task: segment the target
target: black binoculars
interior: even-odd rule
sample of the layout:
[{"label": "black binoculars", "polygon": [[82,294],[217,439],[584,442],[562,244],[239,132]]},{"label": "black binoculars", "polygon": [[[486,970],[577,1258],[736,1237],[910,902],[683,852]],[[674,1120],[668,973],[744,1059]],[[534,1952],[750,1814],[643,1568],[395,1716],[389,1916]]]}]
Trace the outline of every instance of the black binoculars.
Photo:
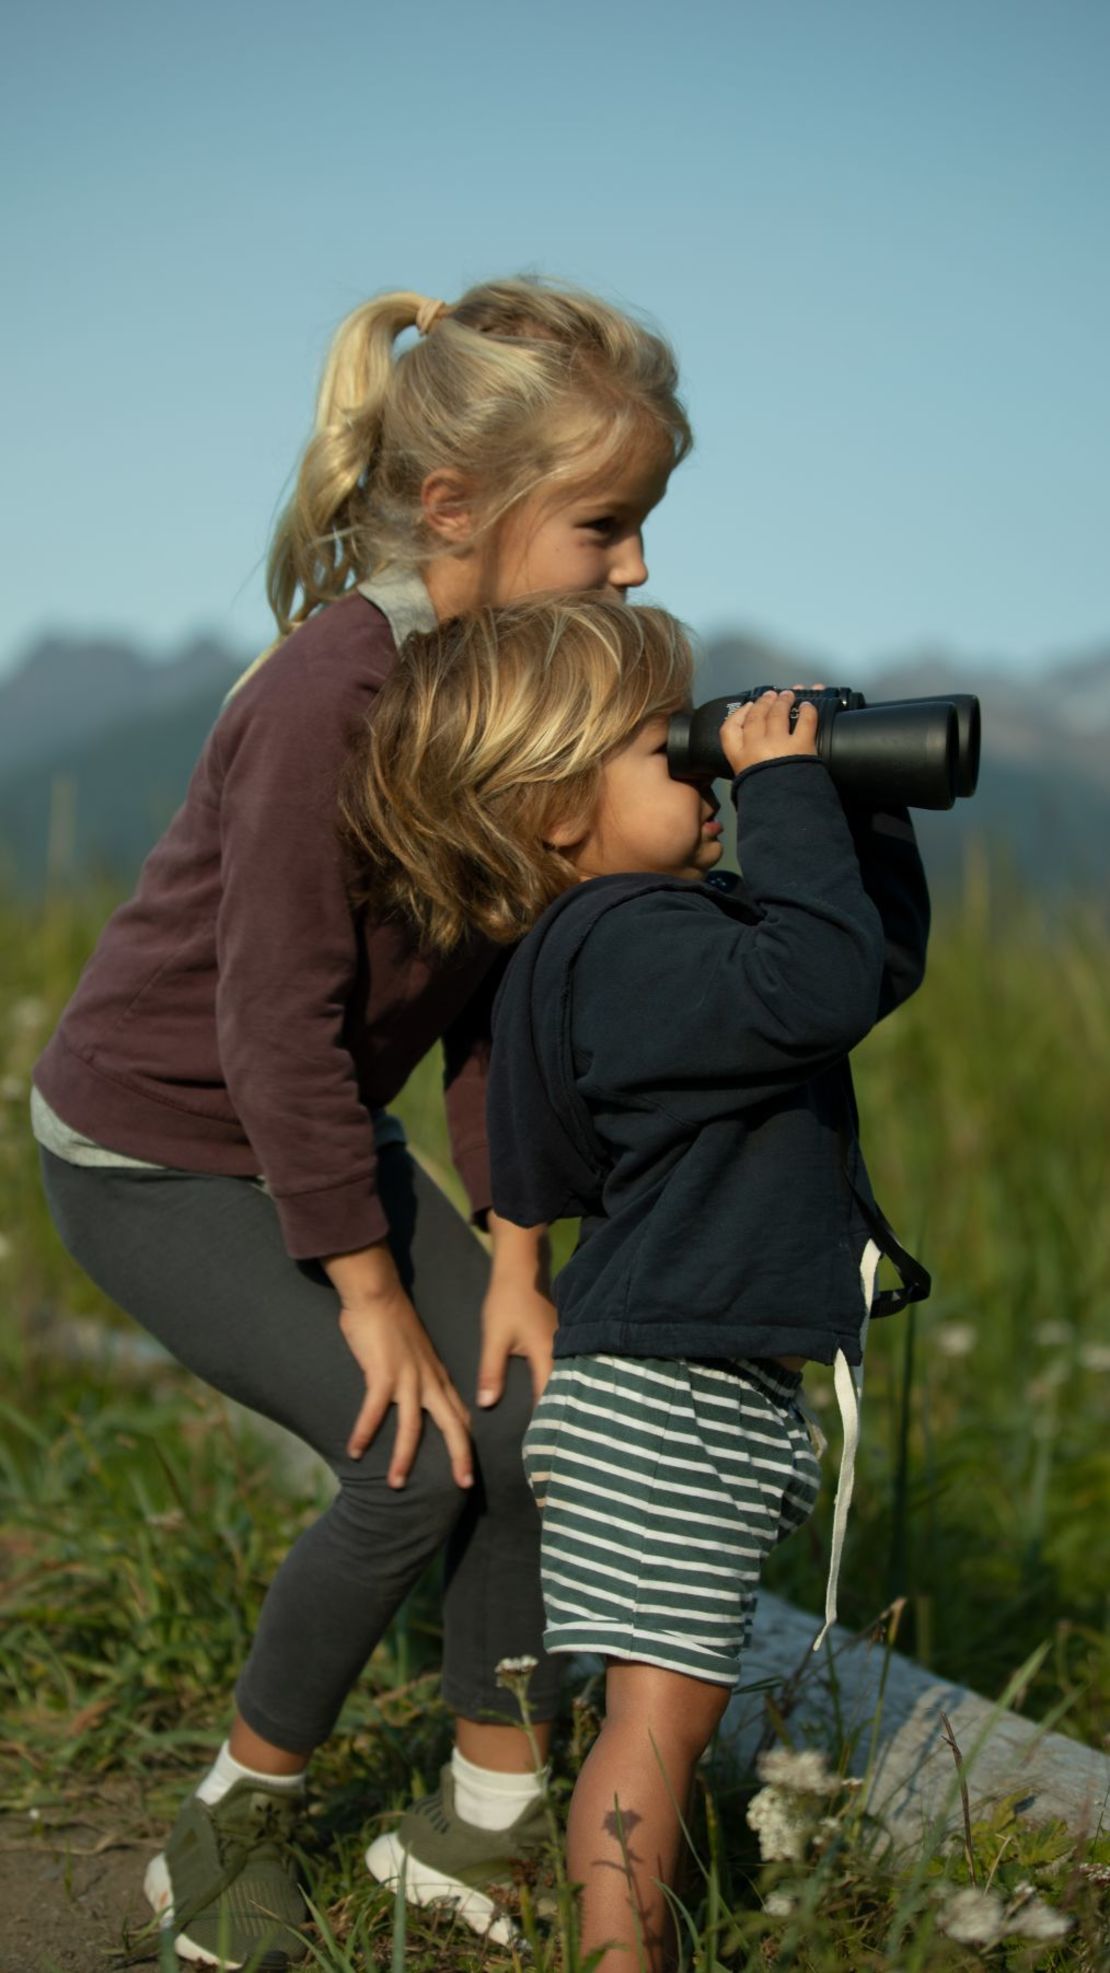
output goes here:
[{"label": "black binoculars", "polygon": [[[940,811],[952,807],[957,797],[971,797],[977,786],[980,750],[980,709],[977,697],[957,694],[868,704],[863,694],[843,687],[796,691],[790,719],[793,727],[800,702],[814,703],[818,711],[817,755],[826,765],[843,799],[874,807],[890,803]],[[763,686],[717,698],[671,717],[666,758],[671,776],[682,781],[732,777],[732,770],[720,742],[720,727],[735,708],[780,688]]]}]

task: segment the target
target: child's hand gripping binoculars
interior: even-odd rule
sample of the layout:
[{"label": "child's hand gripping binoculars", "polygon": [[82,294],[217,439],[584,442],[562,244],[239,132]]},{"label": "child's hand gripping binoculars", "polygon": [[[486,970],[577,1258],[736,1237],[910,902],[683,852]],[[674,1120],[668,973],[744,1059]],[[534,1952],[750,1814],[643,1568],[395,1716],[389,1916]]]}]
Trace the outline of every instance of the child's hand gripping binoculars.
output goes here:
[{"label": "child's hand gripping binoculars", "polygon": [[[946,811],[958,797],[971,797],[977,786],[980,750],[980,706],[976,696],[954,695],[868,704],[863,694],[841,686],[797,691],[790,718],[793,726],[799,702],[811,702],[818,708],[817,754],[827,767],[843,799],[864,806],[891,804]],[[679,712],[671,719],[667,755],[671,777],[695,781],[733,776],[720,742],[720,727],[737,706],[758,698],[771,687],[763,686],[710,700],[692,711]]]}]

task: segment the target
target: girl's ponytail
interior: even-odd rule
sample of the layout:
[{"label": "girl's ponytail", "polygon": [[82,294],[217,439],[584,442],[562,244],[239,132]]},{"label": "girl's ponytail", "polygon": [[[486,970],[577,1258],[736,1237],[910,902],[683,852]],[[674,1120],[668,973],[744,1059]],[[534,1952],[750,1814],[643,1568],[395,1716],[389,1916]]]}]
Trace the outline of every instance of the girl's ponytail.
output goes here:
[{"label": "girl's ponytail", "polygon": [[428,303],[422,295],[401,291],[373,298],[358,307],[342,321],[330,347],[318,393],[314,431],[302,457],[293,494],[276,527],[268,559],[267,592],[281,634],[287,634],[321,602],[332,600],[368,572],[367,545],[363,539],[366,482],[380,447],[383,415],[394,368],[393,347],[399,335],[416,325]]},{"label": "girl's ponytail", "polygon": [[[656,333],[596,297],[525,276],[477,285],[451,307],[412,292],[393,292],[361,304],[340,326],[328,355],[319,393],[315,426],[298,471],[294,492],[275,529],[268,567],[268,595],[282,636],[385,564],[416,568],[442,550],[424,521],[420,489],[434,469],[455,470],[472,486],[477,534],[543,483],[571,479],[606,455],[615,461],[646,442],[668,472],[692,444],[670,348]],[[395,341],[413,327],[421,338],[397,356]]]}]

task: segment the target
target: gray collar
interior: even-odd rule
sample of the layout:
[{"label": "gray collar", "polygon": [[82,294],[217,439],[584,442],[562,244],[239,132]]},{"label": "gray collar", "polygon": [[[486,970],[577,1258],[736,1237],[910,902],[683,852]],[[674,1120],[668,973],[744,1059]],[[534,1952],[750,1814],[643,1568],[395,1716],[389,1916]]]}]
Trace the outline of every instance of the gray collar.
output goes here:
[{"label": "gray collar", "polygon": [[389,623],[398,651],[409,634],[415,631],[427,632],[435,629],[438,620],[426,586],[418,571],[387,566],[357,586],[359,592],[383,612]]}]

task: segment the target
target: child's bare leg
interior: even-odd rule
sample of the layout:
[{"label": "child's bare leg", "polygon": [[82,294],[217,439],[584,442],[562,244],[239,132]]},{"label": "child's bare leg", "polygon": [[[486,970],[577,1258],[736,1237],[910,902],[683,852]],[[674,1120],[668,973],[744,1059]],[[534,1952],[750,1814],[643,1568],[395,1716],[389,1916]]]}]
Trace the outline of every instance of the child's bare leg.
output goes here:
[{"label": "child's bare leg", "polygon": [[597,1973],[664,1973],[673,1961],[673,1929],[662,1885],[674,1886],[683,1839],[679,1817],[685,1815],[697,1763],[721,1719],[730,1696],[728,1688],[642,1663],[610,1661],[607,1673],[605,1721],[576,1784],[568,1824],[568,1876],[582,1887],[581,1944],[584,1955],[610,1944]]}]

